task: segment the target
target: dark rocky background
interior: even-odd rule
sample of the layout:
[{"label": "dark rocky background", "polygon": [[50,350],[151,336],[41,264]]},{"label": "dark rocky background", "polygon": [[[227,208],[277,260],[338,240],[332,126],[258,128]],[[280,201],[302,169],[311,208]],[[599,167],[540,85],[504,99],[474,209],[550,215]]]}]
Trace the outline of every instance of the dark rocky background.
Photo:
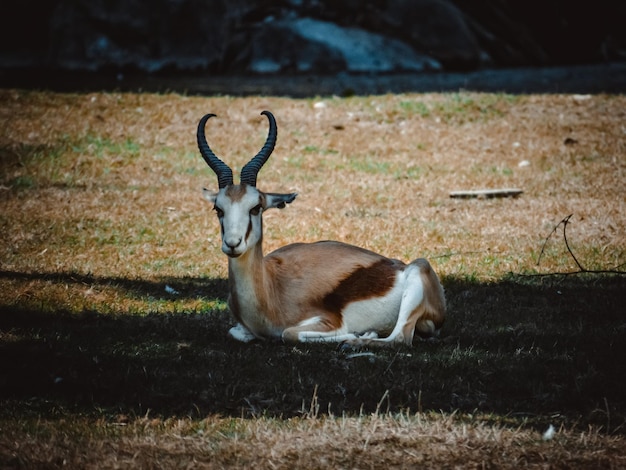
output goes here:
[{"label": "dark rocky background", "polygon": [[101,88],[171,90],[204,93],[273,93],[295,95],[441,90],[460,88],[509,91],[626,92],[626,1],[573,2],[562,0],[257,0],[5,0],[0,7],[0,85],[59,89],[63,90]]}]

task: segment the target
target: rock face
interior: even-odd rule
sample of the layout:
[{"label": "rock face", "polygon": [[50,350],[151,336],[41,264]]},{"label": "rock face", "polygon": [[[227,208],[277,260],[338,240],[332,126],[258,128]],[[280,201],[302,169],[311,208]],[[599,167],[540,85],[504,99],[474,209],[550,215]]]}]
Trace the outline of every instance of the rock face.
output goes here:
[{"label": "rock face", "polygon": [[207,71],[213,73],[374,73],[417,72],[427,70],[471,70],[484,66],[556,65],[626,60],[626,3],[609,0],[597,0],[593,4],[552,0],[521,2],[509,0],[268,0],[261,2],[250,0],[26,0],[5,0],[0,8],[0,69],[37,67],[58,70]]},{"label": "rock face", "polygon": [[418,53],[404,42],[355,27],[341,27],[334,23],[308,18],[297,18],[270,22],[253,35],[248,55],[245,60],[240,61],[247,65],[244,71],[256,73],[272,73],[290,71],[302,73],[334,73],[343,71],[357,73],[384,73],[400,71],[440,70],[441,66],[436,60]]},{"label": "rock face", "polygon": [[150,72],[169,67],[184,69],[206,68],[220,61],[227,35],[228,12],[225,5],[219,2],[180,1],[174,2],[163,1],[145,2],[138,0],[117,1],[93,0],[95,1],[59,2],[50,19],[50,46],[47,52],[48,61],[61,68],[95,70],[105,67],[135,67]]},{"label": "rock face", "polygon": [[470,69],[490,61],[489,53],[481,47],[471,28],[471,18],[467,16],[451,2],[444,0],[389,0],[386,8],[371,14],[375,17],[369,21],[372,27],[382,30],[385,34],[399,38],[415,49],[431,56],[440,62],[444,67],[452,69]]}]

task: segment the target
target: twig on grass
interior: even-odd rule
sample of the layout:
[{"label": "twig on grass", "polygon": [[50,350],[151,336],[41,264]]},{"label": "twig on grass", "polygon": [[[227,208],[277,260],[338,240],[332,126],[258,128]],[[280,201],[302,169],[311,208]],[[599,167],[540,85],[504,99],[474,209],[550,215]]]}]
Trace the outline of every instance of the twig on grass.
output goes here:
[{"label": "twig on grass", "polygon": [[500,188],[496,189],[489,189],[467,190],[455,190],[450,192],[450,198],[476,198],[480,199],[510,197],[516,197],[523,193],[523,190],[516,188]]},{"label": "twig on grass", "polygon": [[541,249],[537,262],[537,266],[539,266],[547,244],[550,238],[557,230],[560,225],[563,224],[563,238],[568,252],[578,267],[577,271],[528,274],[523,274],[523,276],[535,276],[568,275],[572,275],[584,273],[597,274],[616,274],[625,275],[626,271],[622,271],[618,269],[626,264],[626,262],[616,266],[612,269],[604,270],[590,270],[583,267],[574,254],[569,245],[566,234],[566,228],[573,214],[570,214],[564,218],[557,224],[546,238]]},{"label": "twig on grass", "polygon": [[563,224],[563,235],[566,247],[568,251],[572,257],[579,268],[580,272],[588,272],[579,262],[573,253],[571,249],[567,240],[566,233],[566,228],[569,221],[573,214],[570,214],[564,218],[557,224],[546,238],[543,245],[537,261],[537,266],[539,266],[540,262],[546,246],[549,240],[553,233],[555,233],[560,225]]},{"label": "twig on grass", "polygon": [[429,257],[429,259],[450,258],[456,256],[463,256],[468,255],[483,254],[487,253],[492,254],[499,254],[503,253],[499,251],[494,251],[487,249],[489,250],[483,250],[459,252],[450,252],[439,255]]}]

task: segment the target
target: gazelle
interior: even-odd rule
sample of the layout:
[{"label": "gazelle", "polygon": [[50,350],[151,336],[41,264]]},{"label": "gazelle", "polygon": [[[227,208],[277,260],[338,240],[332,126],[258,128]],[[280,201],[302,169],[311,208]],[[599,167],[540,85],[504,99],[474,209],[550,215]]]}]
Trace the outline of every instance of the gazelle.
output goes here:
[{"label": "gazelle", "polygon": [[207,121],[215,114],[207,114],[200,120],[197,131],[197,141],[201,155],[218,177],[218,192],[203,190],[204,197],[213,204],[221,227],[221,249],[228,257],[229,281],[229,307],[238,323],[229,330],[229,335],[240,341],[276,338],[287,342],[328,341],[364,345],[391,345],[403,343],[411,345],[416,331],[423,336],[434,335],[445,319],[445,300],[442,286],[428,261],[420,258],[407,265],[398,260],[388,258],[362,248],[336,241],[322,241],[308,244],[298,243],[285,246],[265,256],[262,248],[263,234],[262,217],[264,212],[273,208],[281,209],[293,202],[297,194],[265,193],[256,188],[257,174],[272,153],[277,139],[277,128],[274,116],[268,111],[262,111],[269,121],[269,133],[262,150],[242,168],[239,185],[233,184],[233,171],[213,153],[206,141],[205,128]]}]

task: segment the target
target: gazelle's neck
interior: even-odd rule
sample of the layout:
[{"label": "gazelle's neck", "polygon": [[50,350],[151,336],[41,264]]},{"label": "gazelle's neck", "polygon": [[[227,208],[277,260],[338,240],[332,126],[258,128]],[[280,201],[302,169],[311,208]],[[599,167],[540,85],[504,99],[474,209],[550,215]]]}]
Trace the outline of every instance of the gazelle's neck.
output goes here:
[{"label": "gazelle's neck", "polygon": [[239,310],[258,309],[259,305],[258,293],[263,291],[264,276],[263,267],[263,252],[261,243],[258,243],[249,250],[236,258],[229,258],[229,283],[231,296],[239,303]]},{"label": "gazelle's neck", "polygon": [[253,248],[236,258],[229,258],[229,280],[231,300],[230,304],[232,312],[236,318],[250,330],[256,332],[262,336],[271,336],[275,333],[276,325],[275,312],[269,307],[272,289],[272,277],[267,275],[264,265],[262,245],[258,243]]},{"label": "gazelle's neck", "polygon": [[233,274],[236,276],[235,280],[259,277],[258,276],[262,268],[263,257],[262,240],[261,240],[247,251],[238,257],[229,257],[228,260],[229,274]]}]

